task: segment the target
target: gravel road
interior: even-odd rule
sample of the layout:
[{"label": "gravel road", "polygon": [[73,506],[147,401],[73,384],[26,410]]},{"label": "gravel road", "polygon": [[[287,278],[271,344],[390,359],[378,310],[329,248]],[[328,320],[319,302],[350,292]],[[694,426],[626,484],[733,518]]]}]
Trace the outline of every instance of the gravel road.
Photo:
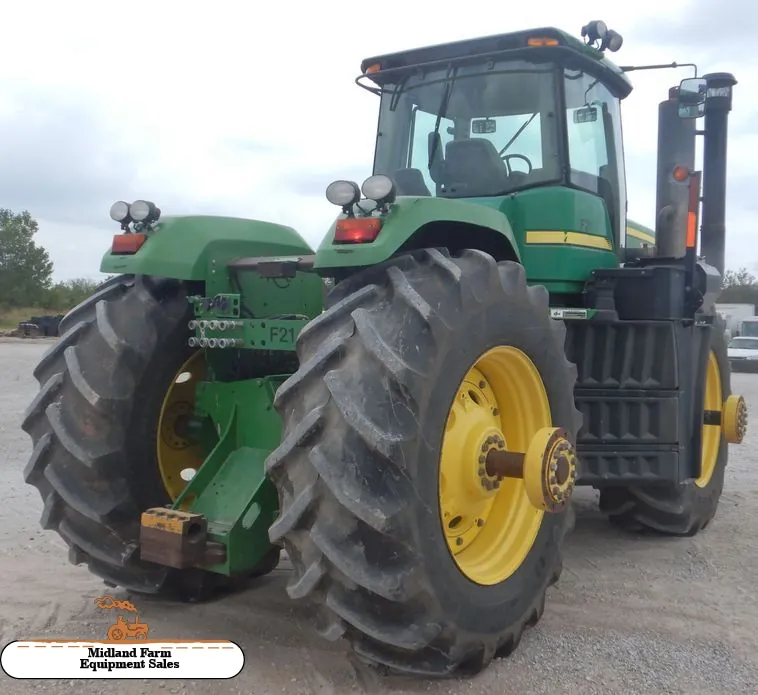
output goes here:
[{"label": "gravel road", "polygon": [[[559,585],[550,590],[544,618],[510,659],[496,661],[486,672],[474,680],[433,682],[399,678],[381,679],[365,669],[355,670],[341,645],[332,645],[310,635],[302,611],[288,601],[284,588],[287,570],[284,566],[245,593],[210,604],[186,606],[136,599],[142,620],[149,623],[151,638],[234,639],[247,653],[244,671],[231,681],[16,681],[0,674],[0,691],[6,695],[59,694],[69,685],[80,695],[166,693],[234,695],[369,693],[512,694],[571,694],[575,695],[679,693],[693,695],[758,692],[758,603],[755,597],[758,556],[758,472],[751,445],[758,440],[758,428],[754,425],[742,447],[732,447],[726,487],[717,517],[710,527],[694,539],[651,539],[623,534],[613,529],[597,511],[595,492],[581,489],[577,495],[577,529],[567,542],[565,570]],[[26,638],[103,639],[109,620],[92,602],[105,587],[82,567],[69,566],[64,543],[38,526],[41,502],[36,491],[22,482],[22,469],[30,452],[30,440],[19,427],[22,412],[37,390],[31,371],[50,341],[0,340],[0,483],[6,494],[0,512],[0,643]],[[751,403],[758,403],[758,375],[733,375],[733,388]]]}]

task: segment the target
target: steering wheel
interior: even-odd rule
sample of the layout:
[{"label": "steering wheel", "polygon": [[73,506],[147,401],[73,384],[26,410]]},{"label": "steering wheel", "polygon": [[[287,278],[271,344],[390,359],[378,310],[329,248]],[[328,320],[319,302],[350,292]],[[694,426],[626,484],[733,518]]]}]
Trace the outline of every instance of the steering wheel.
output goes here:
[{"label": "steering wheel", "polygon": [[[533,165],[531,161],[524,155],[520,154],[506,154],[500,156],[504,162],[506,167],[507,175],[509,176],[513,173],[513,169],[510,163],[510,159],[518,159],[522,160],[527,164],[528,168],[526,175],[532,174],[533,169]],[[516,172],[519,173],[524,173],[522,172]]]}]

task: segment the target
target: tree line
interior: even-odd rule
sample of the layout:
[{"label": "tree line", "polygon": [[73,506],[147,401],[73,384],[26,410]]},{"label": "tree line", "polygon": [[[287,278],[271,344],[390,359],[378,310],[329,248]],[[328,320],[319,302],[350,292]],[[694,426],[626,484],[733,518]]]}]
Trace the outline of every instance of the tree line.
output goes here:
[{"label": "tree line", "polygon": [[[57,312],[64,312],[73,307],[90,295],[100,283],[82,278],[52,283],[53,264],[45,248],[35,243],[34,236],[38,231],[38,225],[27,210],[18,213],[0,207],[0,308],[36,307]],[[738,270],[727,270],[724,274],[719,302],[730,303],[746,303],[758,305],[758,279],[744,267]]]},{"label": "tree line", "polygon": [[0,309],[11,309],[25,307],[33,307],[53,313],[64,313],[90,295],[100,283],[82,278],[52,283],[53,264],[46,249],[35,242],[34,237],[38,230],[38,224],[27,210],[17,213],[9,209],[0,208]]}]

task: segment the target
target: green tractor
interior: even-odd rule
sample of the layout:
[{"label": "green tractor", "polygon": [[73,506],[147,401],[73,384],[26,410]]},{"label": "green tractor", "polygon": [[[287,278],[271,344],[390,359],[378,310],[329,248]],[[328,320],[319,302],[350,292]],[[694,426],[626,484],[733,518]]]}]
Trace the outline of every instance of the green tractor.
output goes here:
[{"label": "green tractor", "polygon": [[[379,96],[379,119],[373,174],[362,183],[334,181],[325,196],[342,210],[315,253],[291,227],[226,217],[166,217],[150,202],[114,203],[110,216],[122,226],[100,266],[114,277],[61,321],[61,337],[34,369],[41,388],[22,421],[35,446],[24,475],[44,501],[41,525],[58,532],[70,547],[70,559],[111,584],[136,592],[198,601],[275,569],[283,549],[292,565],[287,594],[314,607],[316,627],[328,640],[346,639],[359,659],[391,671],[436,676],[476,673],[516,648],[524,630],[541,619],[548,587],[561,575],[561,545],[572,523],[571,496],[576,485],[599,488],[601,509],[622,528],[676,536],[694,535],[713,520],[722,490],[729,444],[743,441],[747,412],[743,398],[732,394],[724,337],[713,307],[723,273],[727,122],[735,79],[725,73],[685,79],[659,107],[658,220],[654,231],[628,221],[620,103],[632,90],[627,71],[607,59],[623,40],[600,21],[585,25],[581,39],[549,27],[411,50],[364,60],[357,83]],[[695,167],[695,138],[704,133],[704,179]]]}]

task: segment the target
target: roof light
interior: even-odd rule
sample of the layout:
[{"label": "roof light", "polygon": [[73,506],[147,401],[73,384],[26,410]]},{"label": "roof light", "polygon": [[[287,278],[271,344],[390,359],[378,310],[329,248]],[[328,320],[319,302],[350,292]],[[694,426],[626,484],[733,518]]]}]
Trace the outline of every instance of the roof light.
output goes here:
[{"label": "roof light", "polygon": [[612,52],[616,52],[623,46],[623,37],[617,32],[613,30],[609,30],[603,40],[602,46],[601,50],[607,49]]},{"label": "roof light", "polygon": [[373,74],[379,72],[381,69],[381,65],[380,63],[376,63],[367,67],[365,71],[365,74]]},{"label": "roof light", "polygon": [[527,45],[532,47],[543,46],[557,46],[561,43],[556,38],[542,37],[531,37],[527,39]]},{"label": "roof light", "polygon": [[605,22],[601,20],[595,20],[590,22],[581,29],[581,36],[586,38],[589,44],[593,44],[604,39],[608,32],[608,28]]}]

